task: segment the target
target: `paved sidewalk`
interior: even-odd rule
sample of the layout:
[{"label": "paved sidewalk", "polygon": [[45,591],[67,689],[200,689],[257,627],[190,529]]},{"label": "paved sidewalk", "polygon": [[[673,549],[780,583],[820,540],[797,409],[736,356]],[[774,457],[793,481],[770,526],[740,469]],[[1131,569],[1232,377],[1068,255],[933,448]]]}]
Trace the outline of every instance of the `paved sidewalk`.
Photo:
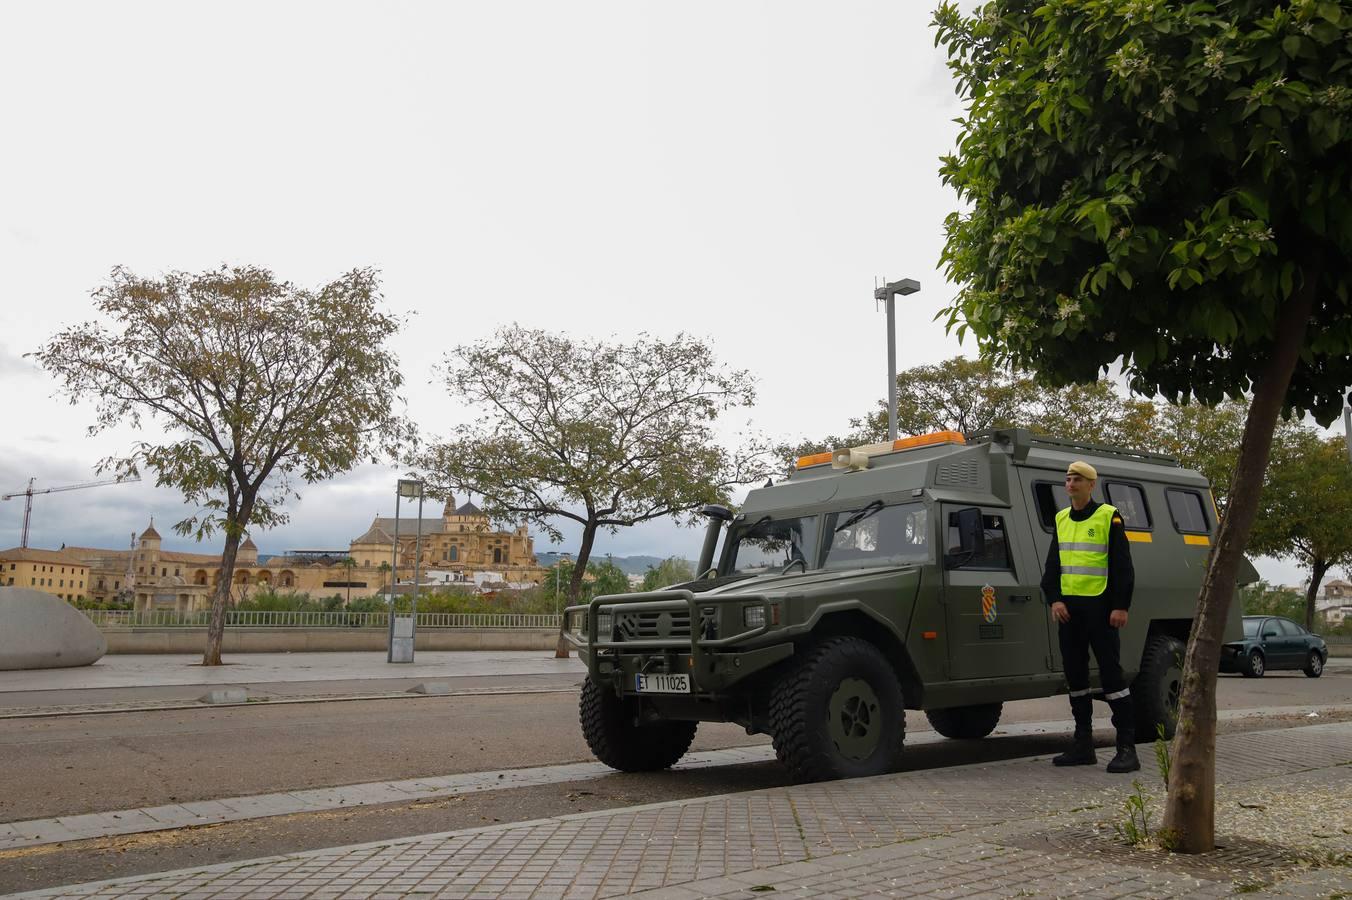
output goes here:
[{"label": "paved sidewalk", "polygon": [[[1239,891],[1264,896],[1328,897],[1352,885],[1352,722],[1222,736],[1218,742],[1218,831],[1226,848],[1202,859],[1126,849],[1114,838],[1110,823],[1123,821],[1122,802],[1131,791],[1131,780],[1095,768],[1053,769],[1043,757],[832,783],[789,787],[503,825],[36,892],[25,897],[408,897],[592,898],[635,894],[653,898],[751,898],[768,894],[828,898],[950,896],[1222,897]],[[1140,781],[1157,796],[1159,778],[1149,759]],[[1296,799],[1298,818],[1284,818],[1286,797]],[[1149,801],[1157,819],[1161,800]]]},{"label": "paved sidewalk", "polygon": [[585,674],[585,666],[575,656],[556,660],[549,651],[418,651],[414,664],[387,664],[384,652],[247,653],[225,655],[226,666],[202,667],[200,654],[107,655],[91,666],[0,672],[0,693],[34,691],[188,685],[207,687],[261,683],[340,681],[371,679],[440,679],[471,676]]}]

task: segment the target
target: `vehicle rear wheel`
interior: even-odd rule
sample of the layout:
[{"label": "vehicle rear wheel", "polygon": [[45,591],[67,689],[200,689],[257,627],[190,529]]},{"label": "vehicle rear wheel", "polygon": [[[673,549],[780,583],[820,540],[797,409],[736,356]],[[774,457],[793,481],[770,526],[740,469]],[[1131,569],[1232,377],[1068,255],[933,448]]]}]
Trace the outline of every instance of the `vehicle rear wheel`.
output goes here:
[{"label": "vehicle rear wheel", "polygon": [[1002,703],[992,703],[930,710],[926,710],[926,715],[934,730],[945,737],[955,739],[980,739],[990,734],[995,728],[1000,718],[1002,710]]},{"label": "vehicle rear wheel", "polygon": [[905,710],[901,688],[891,664],[875,645],[856,637],[834,637],[813,645],[773,688],[769,709],[770,728],[777,756],[797,781],[816,781],[876,775],[894,771],[900,763],[905,734]]},{"label": "vehicle rear wheel", "polygon": [[1165,739],[1172,739],[1176,730],[1182,682],[1183,658],[1187,648],[1183,642],[1169,635],[1157,634],[1148,640],[1143,651],[1140,670],[1130,689],[1136,720],[1136,741],[1149,742],[1158,739],[1162,725]]},{"label": "vehicle rear wheel", "polygon": [[1261,651],[1254,649],[1250,653],[1246,659],[1242,669],[1242,674],[1246,677],[1262,677],[1265,672],[1265,659]]},{"label": "vehicle rear wheel", "polygon": [[627,772],[657,771],[671,767],[687,752],[696,732],[698,723],[674,720],[637,724],[633,715],[635,707],[632,702],[626,703],[611,690],[587,679],[582,688],[579,705],[579,716],[584,737],[596,758],[610,767]]},{"label": "vehicle rear wheel", "polygon": [[1304,673],[1311,678],[1317,678],[1321,676],[1324,666],[1324,660],[1318,650],[1312,650],[1303,669]]}]

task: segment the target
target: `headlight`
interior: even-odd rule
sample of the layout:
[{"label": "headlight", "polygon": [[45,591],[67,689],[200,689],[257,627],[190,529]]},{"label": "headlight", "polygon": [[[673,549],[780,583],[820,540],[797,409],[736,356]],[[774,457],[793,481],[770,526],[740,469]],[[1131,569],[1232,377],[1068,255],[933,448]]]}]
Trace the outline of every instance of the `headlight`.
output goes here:
[{"label": "headlight", "polygon": [[[743,624],[748,628],[760,628],[766,626],[766,605],[758,603],[743,606]],[[778,603],[769,604],[770,617],[769,624],[778,625],[780,621],[780,612]]]},{"label": "headlight", "polygon": [[597,623],[597,640],[610,641],[613,635],[613,615],[611,611],[607,610],[602,612],[598,612],[596,617]]}]

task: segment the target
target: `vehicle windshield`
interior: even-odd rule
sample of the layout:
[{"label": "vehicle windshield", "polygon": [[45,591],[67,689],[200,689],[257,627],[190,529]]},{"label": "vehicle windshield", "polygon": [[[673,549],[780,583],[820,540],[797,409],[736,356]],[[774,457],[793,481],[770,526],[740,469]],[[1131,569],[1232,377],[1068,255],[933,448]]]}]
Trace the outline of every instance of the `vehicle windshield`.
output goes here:
[{"label": "vehicle windshield", "polygon": [[920,503],[909,503],[893,506],[883,506],[879,501],[859,509],[832,513],[826,516],[823,569],[836,569],[904,565],[926,562],[930,559],[928,516],[926,507]]},{"label": "vehicle windshield", "polygon": [[1245,618],[1243,621],[1243,629],[1245,637],[1256,637],[1258,633],[1258,629],[1261,619]]},{"label": "vehicle windshield", "polygon": [[756,575],[779,570],[793,561],[801,560],[804,568],[814,567],[814,552],[818,524],[816,516],[778,519],[765,516],[747,525],[737,527],[732,534],[732,548],[724,574]]}]

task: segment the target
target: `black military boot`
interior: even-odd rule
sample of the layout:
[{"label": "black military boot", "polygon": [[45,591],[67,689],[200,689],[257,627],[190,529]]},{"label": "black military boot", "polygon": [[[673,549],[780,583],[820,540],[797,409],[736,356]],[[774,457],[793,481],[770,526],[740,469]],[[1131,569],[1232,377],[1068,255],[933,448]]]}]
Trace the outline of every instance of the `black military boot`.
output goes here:
[{"label": "black military boot", "polygon": [[1075,723],[1074,737],[1071,745],[1067,750],[1052,758],[1053,765],[1059,766],[1096,765],[1097,760],[1092,737],[1092,700],[1089,696],[1071,697],[1071,708]]},{"label": "black military boot", "polygon": [[1138,771],[1141,767],[1136,751],[1135,744],[1134,709],[1130,695],[1110,701],[1112,721],[1116,731],[1116,744],[1117,752],[1105,769],[1110,773],[1124,773]]}]

